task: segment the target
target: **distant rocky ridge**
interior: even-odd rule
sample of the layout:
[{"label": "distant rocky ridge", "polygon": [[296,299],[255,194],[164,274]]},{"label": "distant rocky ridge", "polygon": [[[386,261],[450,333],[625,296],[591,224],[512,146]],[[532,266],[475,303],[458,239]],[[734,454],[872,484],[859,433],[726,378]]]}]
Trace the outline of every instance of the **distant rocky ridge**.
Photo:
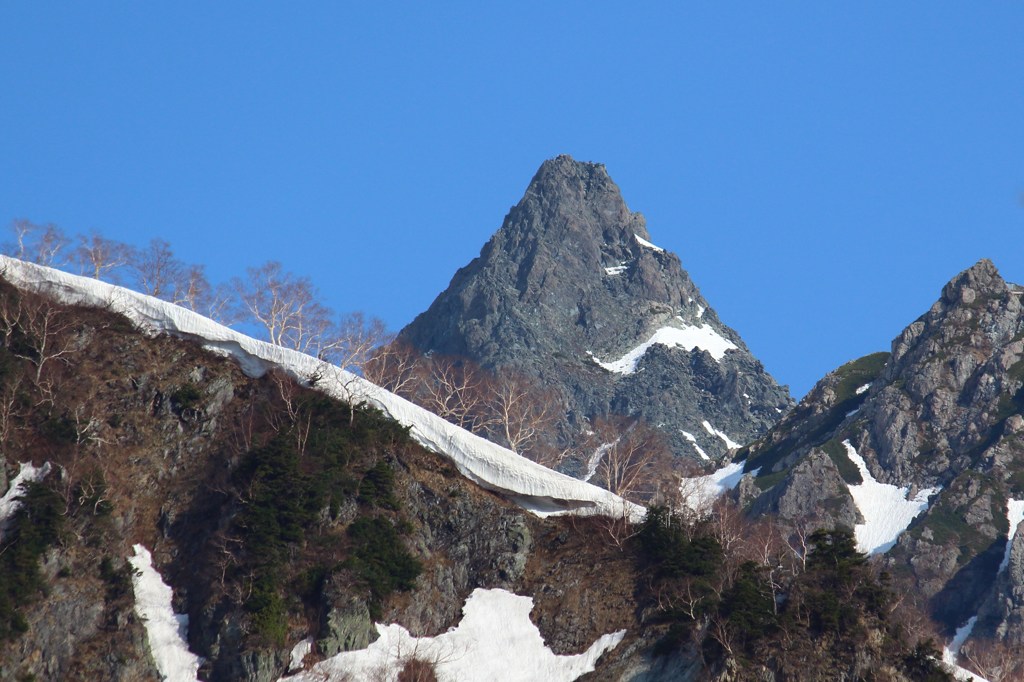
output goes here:
[{"label": "distant rocky ridge", "polygon": [[851,362],[825,377],[778,426],[739,454],[754,477],[741,486],[743,499],[754,513],[775,512],[793,525],[850,525],[865,522],[848,489],[863,479],[849,454],[854,451],[864,458],[869,474],[879,481],[907,488],[908,499],[927,487],[941,489],[885,555],[891,571],[910,580],[927,600],[930,613],[952,631],[978,614],[973,634],[1014,647],[1024,645],[1024,541],[1018,532],[1011,547],[1007,546],[1024,510],[1024,313],[1020,287],[1004,282],[991,262],[984,259],[949,281],[935,305],[894,339],[891,350]]},{"label": "distant rocky ridge", "polygon": [[640,416],[664,433],[677,455],[721,460],[730,449],[759,436],[793,404],[785,388],[779,386],[747,348],[737,333],[722,322],[683,269],[677,256],[653,245],[642,215],[630,211],[604,166],[561,156],[543,163],[520,202],[510,210],[502,226],[472,262],[460,269],[430,307],[399,333],[399,339],[425,352],[465,357],[488,369],[505,368],[525,373],[560,394],[565,416],[559,425],[564,445],[579,444],[593,418],[609,415]]}]

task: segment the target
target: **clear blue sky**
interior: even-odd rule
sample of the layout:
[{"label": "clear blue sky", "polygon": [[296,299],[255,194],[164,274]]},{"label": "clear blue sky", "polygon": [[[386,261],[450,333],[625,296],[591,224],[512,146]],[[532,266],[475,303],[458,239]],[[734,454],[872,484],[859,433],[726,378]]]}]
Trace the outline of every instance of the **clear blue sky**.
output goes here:
[{"label": "clear blue sky", "polygon": [[606,164],[632,209],[645,213],[654,242],[676,253],[725,322],[736,328],[770,371],[799,397],[825,372],[854,357],[880,349],[933,302],[945,281],[980,258],[990,257],[1010,281],[1024,282],[1024,4],[939,2],[627,3],[594,2],[460,3],[24,2],[0,4],[0,223],[19,217],[142,244],[157,236],[169,240],[182,260],[206,264],[213,279],[226,279],[271,258],[315,280],[328,304],[342,311],[364,310],[399,328],[425,308],[498,227],[542,160],[563,153]]}]

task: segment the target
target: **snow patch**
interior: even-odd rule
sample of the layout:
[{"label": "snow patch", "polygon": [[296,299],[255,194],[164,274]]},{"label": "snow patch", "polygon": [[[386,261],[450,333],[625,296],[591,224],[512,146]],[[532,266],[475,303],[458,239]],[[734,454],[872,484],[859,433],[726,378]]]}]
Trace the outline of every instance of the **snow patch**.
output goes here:
[{"label": "snow patch", "polygon": [[703,317],[704,313],[705,313],[706,309],[705,307],[698,304],[697,308],[698,308],[696,316],[698,319]]},{"label": "snow patch", "polygon": [[613,276],[618,275],[628,270],[629,266],[627,263],[623,262],[618,265],[604,268],[606,275]]},{"label": "snow patch", "polygon": [[664,249],[655,245],[652,243],[642,238],[634,233],[634,236],[637,242],[642,246],[653,250],[659,252],[664,252]]},{"label": "snow patch", "polygon": [[942,488],[929,488],[921,490],[912,499],[908,499],[909,487],[898,487],[878,482],[871,474],[864,460],[847,439],[843,443],[849,457],[857,467],[863,480],[861,484],[847,486],[865,522],[855,526],[857,549],[870,555],[886,552],[895,544],[899,536],[917,516],[927,509],[930,497],[939,492]]},{"label": "snow patch", "polygon": [[0,255],[0,271],[12,284],[58,298],[66,302],[104,307],[124,314],[142,329],[154,334],[163,332],[201,343],[207,349],[230,355],[249,376],[259,377],[272,368],[279,368],[328,395],[379,409],[387,416],[410,428],[411,437],[425,447],[450,458],[464,476],[482,486],[503,495],[538,515],[573,513],[586,514],[626,515],[635,520],[643,519],[645,509],[593,485],[547,468],[449,423],[436,415],[353,374],[308,355],[251,338],[191,311],[162,300],[103,282]]},{"label": "snow patch", "polygon": [[862,385],[855,390],[855,395],[861,395],[867,391],[871,386],[871,382],[866,384]]},{"label": "snow patch", "polygon": [[538,629],[528,618],[534,602],[531,597],[519,596],[501,589],[488,590],[476,588],[463,606],[463,618],[458,626],[436,637],[415,638],[401,625],[375,625],[380,637],[366,649],[341,653],[314,666],[311,670],[286,678],[288,682],[379,679],[394,682],[405,661],[413,657],[434,663],[440,682],[484,681],[531,682],[538,680],[569,682],[594,669],[597,659],[606,651],[618,645],[625,634],[625,630],[602,636],[583,653],[572,656],[557,656],[545,644]]},{"label": "snow patch", "polygon": [[290,653],[290,660],[288,670],[290,674],[302,669],[304,660],[307,655],[311,653],[314,642],[312,638],[305,638],[296,644],[292,649]]},{"label": "snow patch", "polygon": [[696,439],[694,435],[685,431],[680,430],[683,436],[691,443],[698,454],[703,460],[710,460],[710,458],[702,448],[698,444]]},{"label": "snow patch", "polygon": [[[744,462],[734,462],[724,466],[711,474],[692,478],[684,479],[681,486],[684,502],[692,511],[699,512],[706,511],[714,501],[725,492],[733,489],[738,485],[744,474]],[[750,473],[756,477],[759,469]]]},{"label": "snow patch", "polygon": [[52,468],[49,462],[44,463],[42,467],[35,467],[30,461],[19,464],[19,472],[10,483],[8,490],[0,500],[0,540],[2,540],[7,524],[21,505],[21,498],[24,494],[29,483],[39,482],[48,475]]},{"label": "snow patch", "polygon": [[705,430],[710,434],[718,437],[723,440],[729,450],[738,449],[742,446],[741,445],[732,440],[723,432],[717,429],[706,420],[703,420],[702,424]]},{"label": "snow patch", "polygon": [[690,326],[683,323],[683,327],[664,327],[657,330],[648,340],[629,351],[619,359],[609,362],[603,362],[591,353],[591,357],[597,364],[610,371],[625,375],[634,374],[640,360],[651,346],[658,344],[670,347],[680,347],[691,352],[697,349],[706,350],[716,361],[720,362],[728,350],[738,348],[735,344],[721,336],[717,331],[706,325]]},{"label": "snow patch", "polygon": [[127,560],[135,570],[132,577],[132,582],[135,599],[135,612],[144,624],[151,653],[158,670],[165,682],[196,682],[200,662],[199,658],[188,650],[187,643],[188,616],[174,613],[171,606],[172,590],[163,581],[159,573],[152,565],[151,553],[141,544],[135,544],[134,549],[135,554]]}]

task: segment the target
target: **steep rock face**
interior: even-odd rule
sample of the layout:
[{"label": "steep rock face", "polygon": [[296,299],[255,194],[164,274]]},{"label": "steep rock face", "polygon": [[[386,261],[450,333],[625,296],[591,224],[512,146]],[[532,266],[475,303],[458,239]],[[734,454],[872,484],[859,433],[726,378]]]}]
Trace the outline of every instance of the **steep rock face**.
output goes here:
[{"label": "steep rock face", "polygon": [[[652,244],[642,214],[630,212],[604,166],[560,156],[541,165],[525,194],[475,260],[457,272],[446,290],[398,336],[422,351],[465,357],[487,368],[510,368],[533,377],[560,393],[566,416],[561,427],[564,442],[575,442],[591,418],[611,414],[637,416],[662,429],[677,453],[696,457],[696,450],[681,431],[689,432],[708,455],[721,458],[727,451],[727,442],[704,426],[704,421],[741,444],[764,432],[792,404],[787,392],[770,377],[733,330],[722,323],[681,266],[678,257]],[[636,350],[662,329],[671,329],[645,351]],[[684,338],[683,345],[670,345],[670,338]]]},{"label": "steep rock face", "polygon": [[[868,471],[877,481],[907,488],[908,499],[927,487],[941,489],[887,553],[887,561],[898,574],[908,577],[930,601],[931,614],[952,629],[977,612],[983,601],[1006,603],[1014,589],[1006,580],[993,587],[1007,537],[1007,500],[1024,496],[1024,443],[1021,413],[1024,408],[1024,312],[1021,305],[1021,288],[1003,281],[992,263],[984,259],[949,281],[935,305],[893,340],[891,353],[880,353],[849,363],[823,379],[788,417],[761,440],[741,452],[748,471],[758,470],[757,484],[764,491],[752,506],[752,510],[777,509],[793,524],[808,518],[804,511],[788,511],[772,501],[797,489],[801,498],[825,500],[827,487],[800,473],[820,451],[829,455],[848,487],[863,482],[843,443],[848,443],[864,459]],[[850,526],[849,512],[822,505],[815,521]],[[988,630],[1006,632],[1008,612]]]},{"label": "steep rock face", "polygon": [[977,632],[1005,642],[1018,651],[1024,644],[1024,535],[1023,528],[1019,525],[1008,554],[1008,561],[997,579],[996,584],[978,614]]}]

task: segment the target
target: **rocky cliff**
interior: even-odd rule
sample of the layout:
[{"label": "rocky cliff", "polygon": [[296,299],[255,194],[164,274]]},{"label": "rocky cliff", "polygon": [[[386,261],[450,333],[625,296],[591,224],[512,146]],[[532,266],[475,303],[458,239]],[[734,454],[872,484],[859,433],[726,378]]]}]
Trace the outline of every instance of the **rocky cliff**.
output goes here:
[{"label": "rocky cliff", "polygon": [[510,368],[535,378],[558,395],[564,419],[560,419],[561,445],[579,443],[593,418],[611,415],[639,416],[662,431],[678,454],[697,458],[701,452],[720,460],[733,442],[743,444],[762,434],[792,404],[787,391],[773,380],[732,329],[723,323],[682,268],[678,257],[654,245],[642,215],[630,211],[604,166],[561,156],[543,163],[519,202],[476,259],[455,274],[448,288],[398,336],[423,352],[465,357],[487,368]]},{"label": "rocky cliff", "polygon": [[1024,499],[1024,319],[1021,288],[1003,281],[992,262],[983,260],[950,280],[931,309],[893,340],[890,351],[851,362],[824,378],[778,426],[739,455],[755,478],[743,490],[754,513],[776,512],[792,524],[870,527],[872,509],[854,498],[881,500],[863,491],[900,489],[904,504],[920,505],[908,528],[877,548],[896,575],[906,577],[927,602],[931,615],[946,625],[948,635],[982,609],[974,636],[1002,639],[1020,646],[1020,571],[1006,542],[1018,522],[1015,502]]}]

